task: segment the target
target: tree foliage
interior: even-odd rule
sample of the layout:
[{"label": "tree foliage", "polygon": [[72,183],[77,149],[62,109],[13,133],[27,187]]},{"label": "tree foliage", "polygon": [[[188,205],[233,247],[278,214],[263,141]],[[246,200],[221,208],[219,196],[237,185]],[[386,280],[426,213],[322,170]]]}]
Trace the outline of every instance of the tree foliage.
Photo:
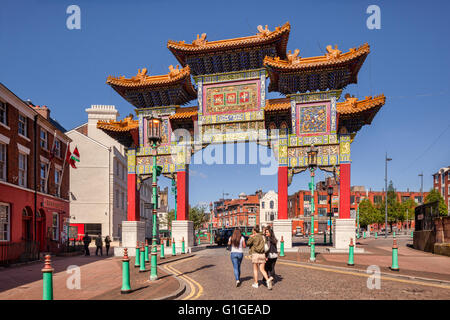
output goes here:
[{"label": "tree foliage", "polygon": [[380,213],[379,209],[376,208],[369,199],[363,199],[359,204],[359,222],[361,227],[366,227],[371,224],[375,223],[379,223],[380,217]]},{"label": "tree foliage", "polygon": [[194,226],[194,230],[200,230],[204,223],[208,221],[207,216],[205,212],[205,208],[202,206],[197,206],[199,205],[192,207],[190,207],[189,212],[189,220],[193,221]]},{"label": "tree foliage", "polygon": [[425,199],[424,203],[429,203],[438,201],[439,203],[438,207],[439,213],[440,216],[444,216],[448,215],[448,209],[444,199],[441,195],[439,191],[435,189],[431,189]]}]

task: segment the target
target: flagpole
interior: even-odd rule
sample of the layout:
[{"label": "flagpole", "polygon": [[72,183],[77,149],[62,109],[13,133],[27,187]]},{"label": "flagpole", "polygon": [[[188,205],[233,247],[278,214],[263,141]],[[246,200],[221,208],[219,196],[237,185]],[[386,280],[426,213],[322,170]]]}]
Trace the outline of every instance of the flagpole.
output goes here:
[{"label": "flagpole", "polygon": [[48,186],[48,181],[49,175],[52,159],[53,159],[52,154],[54,147],[56,139],[56,129],[54,132],[54,137],[52,147],[50,150],[50,159],[47,171],[45,184],[47,188],[47,193],[49,193]]},{"label": "flagpole", "polygon": [[69,141],[66,145],[66,150],[65,155],[63,159],[63,167],[60,179],[61,179],[58,188],[58,193],[60,196],[61,198],[60,191],[62,182],[66,164],[67,154],[69,150],[70,144],[70,142]]}]

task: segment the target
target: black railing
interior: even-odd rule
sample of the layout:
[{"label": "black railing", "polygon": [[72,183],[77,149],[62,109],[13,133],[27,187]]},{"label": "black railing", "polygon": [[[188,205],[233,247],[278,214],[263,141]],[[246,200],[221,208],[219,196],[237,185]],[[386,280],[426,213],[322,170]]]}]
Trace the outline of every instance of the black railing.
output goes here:
[{"label": "black railing", "polygon": [[16,242],[0,243],[0,265],[9,265],[15,263],[30,261],[38,260],[40,252],[39,247],[39,242],[31,241],[25,240],[27,241]]}]

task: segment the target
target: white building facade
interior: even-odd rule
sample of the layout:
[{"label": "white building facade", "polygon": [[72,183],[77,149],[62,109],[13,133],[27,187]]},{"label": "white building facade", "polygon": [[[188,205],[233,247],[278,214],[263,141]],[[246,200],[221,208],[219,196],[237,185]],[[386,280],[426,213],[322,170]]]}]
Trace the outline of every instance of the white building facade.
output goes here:
[{"label": "white building facade", "polygon": [[271,190],[264,194],[264,195],[260,200],[260,220],[261,228],[268,225],[273,226],[273,221],[278,219],[278,195],[275,191]]},{"label": "white building facade", "polygon": [[[121,227],[122,221],[127,221],[127,160],[124,146],[97,128],[97,121],[102,120],[112,120],[116,121],[119,114],[115,106],[99,105],[93,105],[86,110],[88,117],[88,122],[66,133],[72,139],[71,152],[76,146],[80,154],[80,162],[76,163],[77,169],[70,168],[70,188],[71,192],[70,209],[71,215],[70,224],[75,225],[84,225],[84,233],[91,235],[101,234],[103,238],[108,235],[115,240],[120,240],[122,233]],[[145,204],[151,202],[151,181],[146,181],[140,189],[141,209],[146,208]],[[146,234],[151,231],[151,209],[141,210],[141,221],[146,221]]]}]

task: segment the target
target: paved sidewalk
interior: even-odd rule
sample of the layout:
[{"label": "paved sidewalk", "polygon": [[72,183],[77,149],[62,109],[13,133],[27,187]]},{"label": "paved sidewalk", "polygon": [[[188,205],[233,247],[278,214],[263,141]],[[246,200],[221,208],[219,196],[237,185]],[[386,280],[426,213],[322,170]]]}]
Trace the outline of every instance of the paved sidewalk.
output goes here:
[{"label": "paved sidewalk", "polygon": [[[52,266],[55,270],[53,277],[54,300],[124,300],[159,299],[170,296],[182,290],[184,285],[178,279],[164,271],[161,267],[158,267],[158,281],[148,281],[150,274],[150,263],[146,264],[147,272],[139,272],[139,268],[134,268],[134,257],[130,261],[130,269],[131,285],[133,292],[128,294],[121,294],[120,289],[122,285],[122,262],[120,257],[94,256],[52,257]],[[0,300],[42,300],[42,269],[44,265],[43,260],[30,264],[16,267],[6,268],[0,271]],[[67,268],[72,265],[79,266],[81,277],[81,289],[69,289],[67,283],[73,275],[66,272]],[[185,258],[190,255],[179,255],[174,257],[169,256],[162,260],[158,259],[158,264],[162,265],[166,262]]]},{"label": "paved sidewalk", "polygon": [[[366,254],[355,254],[354,259],[355,266],[351,268],[366,270],[371,264],[380,267],[381,272],[404,275],[412,277],[428,278],[437,280],[450,281],[450,257],[432,254],[412,248],[412,238],[397,238],[398,248],[398,262],[400,271],[391,271],[389,268],[392,262],[392,239],[379,239],[370,238],[357,240],[357,247],[364,248]],[[316,260],[315,264],[319,264],[343,267],[347,267],[348,257],[348,253],[342,254],[334,254],[326,252],[316,252]],[[304,246],[300,248],[300,253],[296,252],[288,252],[285,257],[279,259],[292,260],[302,262],[309,262],[310,255],[309,247]]]}]

